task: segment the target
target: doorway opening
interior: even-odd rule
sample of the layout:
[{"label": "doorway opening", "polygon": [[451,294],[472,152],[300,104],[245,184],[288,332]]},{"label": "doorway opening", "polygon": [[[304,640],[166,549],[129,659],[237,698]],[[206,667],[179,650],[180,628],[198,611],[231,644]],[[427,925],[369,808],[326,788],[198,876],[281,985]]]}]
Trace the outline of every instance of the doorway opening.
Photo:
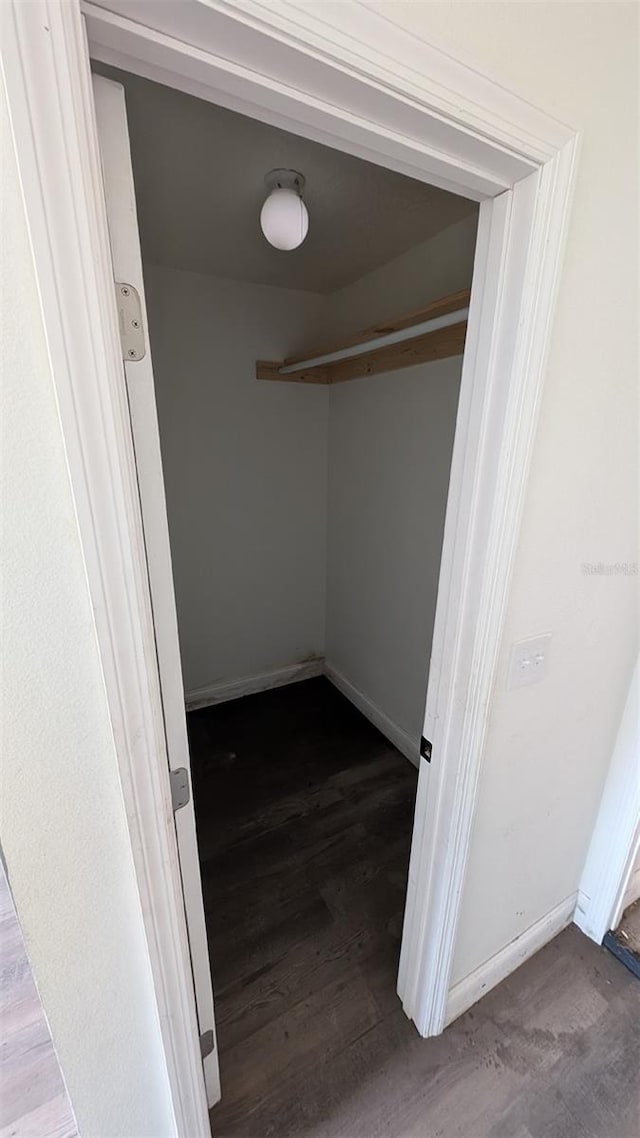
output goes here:
[{"label": "doorway opening", "polygon": [[[462,343],[398,360],[385,368],[326,382],[264,374],[264,361],[308,360],[369,330],[370,337],[453,296],[453,313],[469,298],[479,207],[466,199],[145,79],[99,65],[95,70],[124,86],[135,185],[186,705],[189,709],[196,821],[224,1071],[224,1048],[264,1030],[276,1009],[269,993],[282,993],[278,967],[293,981],[291,1000],[300,996],[298,975],[309,951],[319,960],[316,997],[331,982],[344,986],[352,969],[371,963],[380,991],[400,1009],[395,992],[413,808],[418,761],[462,363]],[[282,167],[304,172],[310,235],[293,253],[274,250],[260,233],[259,217],[268,171]],[[145,444],[145,421],[131,412],[139,478]],[[153,555],[148,534],[151,507],[139,480],[153,595]],[[350,1004],[354,1027],[367,1021],[370,993],[358,1011]],[[131,406],[136,401],[134,372],[127,379]]]}]

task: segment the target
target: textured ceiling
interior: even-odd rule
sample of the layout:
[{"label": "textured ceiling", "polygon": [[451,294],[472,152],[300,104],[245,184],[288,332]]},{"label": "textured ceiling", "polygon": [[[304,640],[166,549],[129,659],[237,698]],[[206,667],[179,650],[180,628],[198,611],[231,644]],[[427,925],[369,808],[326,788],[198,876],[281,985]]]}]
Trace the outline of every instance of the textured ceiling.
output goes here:
[{"label": "textured ceiling", "polygon": [[[95,70],[120,81],[125,89],[143,255],[151,263],[260,283],[324,293],[338,290],[478,209],[474,203],[389,170],[150,81],[96,63]],[[275,167],[295,168],[307,178],[304,196],[310,213],[309,236],[298,250],[283,253],[270,247],[260,231],[259,214],[265,195],[264,174]]]}]

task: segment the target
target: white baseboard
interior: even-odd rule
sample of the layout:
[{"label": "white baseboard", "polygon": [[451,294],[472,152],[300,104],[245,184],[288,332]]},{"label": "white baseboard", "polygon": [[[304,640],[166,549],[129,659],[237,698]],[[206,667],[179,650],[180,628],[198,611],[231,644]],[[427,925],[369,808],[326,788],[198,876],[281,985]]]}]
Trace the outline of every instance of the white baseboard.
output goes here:
[{"label": "white baseboard", "polygon": [[594,940],[588,927],[588,923],[590,904],[590,899],[582,889],[578,889],[574,916],[573,920],[583,933]]},{"label": "white baseboard", "polygon": [[449,991],[445,1019],[446,1027],[466,1011],[498,984],[505,979],[518,967],[561,932],[573,919],[578,894],[574,893],[560,903],[468,976],[453,986]]},{"label": "white baseboard", "polygon": [[322,656],[301,663],[265,672],[231,681],[221,681],[195,689],[185,693],[185,702],[188,711],[236,699],[251,694],[279,687],[318,676],[322,674],[324,662]]},{"label": "white baseboard", "polygon": [[325,675],[344,696],[416,767],[419,765],[419,751],[420,741],[419,737],[413,738],[393,721],[373,703],[343,675],[330,664],[325,661],[323,670]]},{"label": "white baseboard", "polygon": [[395,723],[345,677],[322,658],[318,657],[312,660],[231,681],[222,681],[203,686],[185,693],[185,703],[188,711],[225,702],[267,690],[304,680],[324,674],[345,697],[358,708],[361,712],[415,766],[419,766],[419,737],[413,738]]}]

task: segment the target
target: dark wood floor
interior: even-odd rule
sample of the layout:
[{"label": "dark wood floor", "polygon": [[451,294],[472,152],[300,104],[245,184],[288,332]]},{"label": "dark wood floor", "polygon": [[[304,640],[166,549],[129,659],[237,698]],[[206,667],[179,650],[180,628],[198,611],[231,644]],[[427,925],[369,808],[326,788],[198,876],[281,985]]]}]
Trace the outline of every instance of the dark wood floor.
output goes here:
[{"label": "dark wood floor", "polygon": [[571,927],[437,1039],[421,1040],[401,1010],[395,987],[417,772],[322,678],[193,713],[189,716],[196,809],[216,1003],[223,1099],[212,1112],[212,1132],[223,1138],[638,1138],[640,1115],[640,984],[612,957]]}]

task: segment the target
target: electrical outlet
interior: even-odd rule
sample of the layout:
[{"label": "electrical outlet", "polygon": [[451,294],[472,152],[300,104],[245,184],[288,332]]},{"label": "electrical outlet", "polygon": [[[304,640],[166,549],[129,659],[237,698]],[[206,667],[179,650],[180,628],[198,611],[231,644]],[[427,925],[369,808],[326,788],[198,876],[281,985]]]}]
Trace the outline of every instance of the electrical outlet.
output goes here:
[{"label": "electrical outlet", "polygon": [[526,639],[515,643],[512,648],[507,680],[507,688],[511,689],[538,682],[546,676],[551,633],[540,636]]}]

